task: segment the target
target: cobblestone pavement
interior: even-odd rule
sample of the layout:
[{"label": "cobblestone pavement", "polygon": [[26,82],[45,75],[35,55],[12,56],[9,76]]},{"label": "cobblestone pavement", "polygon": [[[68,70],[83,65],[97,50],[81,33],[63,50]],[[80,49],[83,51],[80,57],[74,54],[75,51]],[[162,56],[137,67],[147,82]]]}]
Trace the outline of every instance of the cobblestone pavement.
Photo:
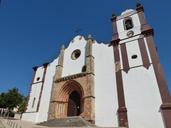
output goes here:
[{"label": "cobblestone pavement", "polygon": [[[18,120],[14,120],[10,119],[12,120],[8,119],[9,120],[5,119],[4,119],[0,117],[0,128],[58,128],[56,127],[48,127],[44,126],[36,125],[30,122]],[[105,128],[103,127],[96,127],[86,126],[88,127],[84,126],[86,127],[80,127],[81,128]],[[76,128],[76,127],[59,127],[62,128]],[[104,127],[107,128],[115,128],[113,127]],[[120,128],[122,127],[118,127],[116,128]],[[80,128],[78,126],[77,128]]]},{"label": "cobblestone pavement", "polygon": [[3,126],[1,119],[0,121],[0,128],[5,128],[4,125]]}]

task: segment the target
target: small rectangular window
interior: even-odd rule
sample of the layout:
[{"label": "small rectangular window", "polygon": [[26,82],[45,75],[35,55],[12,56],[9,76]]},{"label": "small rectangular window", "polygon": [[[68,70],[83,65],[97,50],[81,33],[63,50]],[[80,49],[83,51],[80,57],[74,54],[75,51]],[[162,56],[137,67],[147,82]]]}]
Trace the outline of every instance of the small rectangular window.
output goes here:
[{"label": "small rectangular window", "polygon": [[34,107],[36,98],[34,97],[32,104],[32,109]]}]

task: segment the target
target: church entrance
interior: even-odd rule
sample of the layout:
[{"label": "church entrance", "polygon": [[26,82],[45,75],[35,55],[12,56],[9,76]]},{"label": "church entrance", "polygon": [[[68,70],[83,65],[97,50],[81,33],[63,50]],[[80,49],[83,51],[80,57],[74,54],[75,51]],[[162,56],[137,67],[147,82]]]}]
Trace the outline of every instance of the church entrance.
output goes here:
[{"label": "church entrance", "polygon": [[68,103],[67,116],[79,116],[80,114],[81,103],[81,99],[80,95],[77,91],[73,91],[69,96]]}]

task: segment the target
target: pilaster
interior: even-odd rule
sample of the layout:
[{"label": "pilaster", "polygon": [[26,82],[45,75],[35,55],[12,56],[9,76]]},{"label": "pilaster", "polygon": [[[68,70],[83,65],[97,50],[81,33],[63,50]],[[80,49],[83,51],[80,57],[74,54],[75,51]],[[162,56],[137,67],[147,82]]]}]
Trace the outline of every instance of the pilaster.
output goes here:
[{"label": "pilaster", "polygon": [[44,86],[45,78],[46,73],[47,69],[47,67],[49,63],[44,63],[43,66],[44,69],[43,74],[42,83],[39,97],[38,101],[37,110],[36,109],[37,113],[39,110],[41,99]]},{"label": "pilaster", "polygon": [[[120,39],[119,38],[119,34],[118,36],[116,21],[117,17],[116,15],[112,15],[111,21],[112,21],[113,34],[111,44],[113,46],[114,56],[115,66],[116,82],[118,98],[118,111],[117,109],[118,117],[118,122],[120,127],[128,127],[128,121],[127,110],[125,102],[125,98],[124,94],[123,83],[121,67],[120,61],[119,46]],[[123,60],[124,67],[123,65],[124,69],[124,71],[127,72],[129,71],[129,63],[127,62],[128,58],[126,52],[126,48],[124,43],[121,47],[122,57],[124,58],[120,58]]]},{"label": "pilaster", "polygon": [[[38,66],[34,66],[36,67],[33,67],[34,73],[33,72],[33,77],[30,85],[29,92],[27,100],[27,107],[28,109],[29,98],[30,100],[30,95],[32,87],[32,85],[34,81],[36,73]],[[26,110],[27,110],[27,109],[26,108]]]},{"label": "pilaster", "polygon": [[84,116],[89,118],[88,120],[93,123],[95,123],[95,112],[94,107],[95,109],[95,104],[94,87],[94,57],[92,52],[93,48],[93,43],[94,43],[93,39],[90,34],[87,39],[86,52],[86,67],[87,79],[86,77],[87,81],[87,83],[86,87],[87,85],[85,92],[86,92],[84,98],[83,96],[84,102],[84,110],[90,110],[86,112],[88,112],[89,113],[84,113]]},{"label": "pilaster", "polygon": [[127,110],[125,102],[124,90],[123,86],[123,82],[121,68],[120,62],[119,47],[118,48],[119,44],[119,39],[114,40],[112,41],[114,52],[115,68],[116,79],[118,99],[118,112],[117,110],[118,114],[118,118],[119,126],[122,127],[128,127],[128,121]]},{"label": "pilaster", "polygon": [[65,48],[63,44],[60,51],[60,53],[58,61],[58,65],[56,66],[56,70],[54,78],[55,81],[60,78],[62,77],[63,66],[64,56]]}]

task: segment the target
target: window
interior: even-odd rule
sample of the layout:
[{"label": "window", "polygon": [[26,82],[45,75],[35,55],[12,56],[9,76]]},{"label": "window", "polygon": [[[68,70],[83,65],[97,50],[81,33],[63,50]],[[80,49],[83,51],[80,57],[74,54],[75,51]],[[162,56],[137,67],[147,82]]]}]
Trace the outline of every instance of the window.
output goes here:
[{"label": "window", "polygon": [[32,109],[34,107],[36,98],[34,97],[32,105]]},{"label": "window", "polygon": [[36,77],[38,78],[35,80],[39,81],[40,79],[40,77]]},{"label": "window", "polygon": [[137,55],[131,55],[133,56],[130,58],[135,59],[137,58]]},{"label": "window", "polygon": [[133,28],[133,23],[131,18],[126,19],[124,20],[124,24],[125,30],[128,30]]},{"label": "window", "polygon": [[86,72],[86,66],[85,64],[82,68],[82,72]]},{"label": "window", "polygon": [[73,51],[71,55],[71,59],[73,60],[77,60],[75,59],[79,58],[80,54],[81,56],[81,51],[78,49],[77,49]]}]

